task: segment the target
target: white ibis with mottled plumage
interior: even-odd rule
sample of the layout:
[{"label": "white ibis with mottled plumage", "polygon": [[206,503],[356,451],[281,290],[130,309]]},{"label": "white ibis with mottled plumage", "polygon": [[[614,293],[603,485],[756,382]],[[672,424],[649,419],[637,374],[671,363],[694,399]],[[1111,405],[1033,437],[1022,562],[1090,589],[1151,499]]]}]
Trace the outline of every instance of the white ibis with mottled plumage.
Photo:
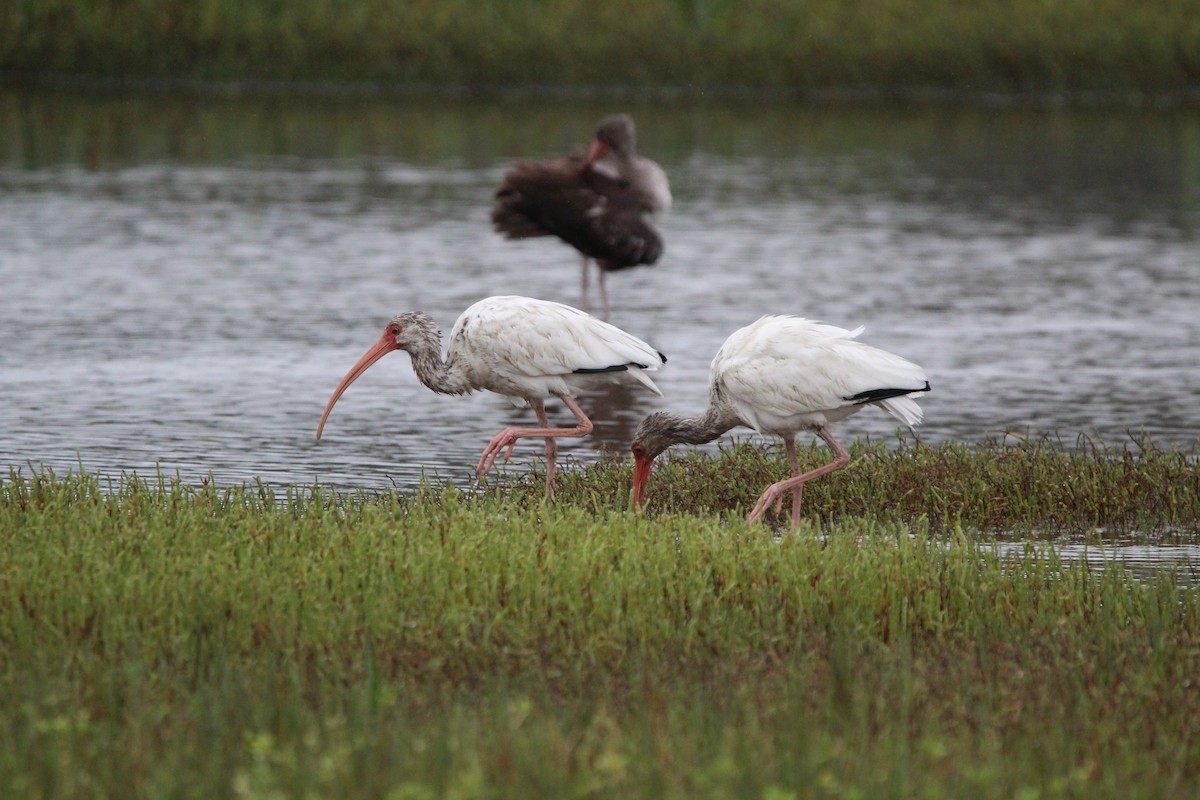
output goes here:
[{"label": "white ibis with mottled plumage", "polygon": [[495,194],[495,205],[491,216],[494,229],[510,240],[553,235],[576,248],[582,255],[582,308],[588,308],[589,258],[597,262],[604,317],[610,313],[605,281],[606,272],[655,263],[663,252],[663,240],[653,224],[669,211],[672,199],[666,174],[658,164],[637,154],[634,122],[627,114],[617,114],[601,120],[590,148],[543,163],[520,162],[510,169]]},{"label": "white ibis with mottled plumage", "polygon": [[[792,525],[799,525],[803,483],[848,465],[850,456],[829,431],[830,425],[874,404],[910,427],[920,424],[923,412],[912,397],[931,389],[923,368],[901,357],[855,340],[864,328],[853,331],[793,316],[766,316],[728,336],[710,367],[710,396],[707,409],[696,418],[658,411],[644,419],[635,432],[632,448],[635,460],[634,506],[641,507],[654,458],[677,443],[700,444],[712,441],[738,425],[783,437],[792,476],[768,487],[748,516],[756,521],[773,503],[778,512],[787,493],[792,493]],[[796,455],[794,435],[805,430],[817,433],[835,453],[833,462],[801,474]]]},{"label": "white ibis with mottled plumage", "polygon": [[[441,335],[430,315],[419,311],[400,313],[389,322],[379,339],[348,372],[330,398],[315,435],[319,440],[331,409],[347,388],[374,363],[393,350],[407,350],[419,380],[438,394],[459,395],[485,389],[505,396],[518,405],[532,405],[541,426],[537,428],[505,428],[488,442],[475,471],[486,474],[504,448],[507,462],[519,438],[545,437],[547,491],[552,497],[557,453],[556,437],[584,437],[592,431],[593,424],[572,397],[575,390],[602,383],[640,384],[661,397],[661,392],[645,373],[659,368],[667,358],[644,342],[618,328],[567,305],[519,296],[493,296],[477,302],[464,311],[452,328],[445,360],[441,355]],[[576,427],[550,427],[544,404],[546,397],[559,397],[576,418]]]}]

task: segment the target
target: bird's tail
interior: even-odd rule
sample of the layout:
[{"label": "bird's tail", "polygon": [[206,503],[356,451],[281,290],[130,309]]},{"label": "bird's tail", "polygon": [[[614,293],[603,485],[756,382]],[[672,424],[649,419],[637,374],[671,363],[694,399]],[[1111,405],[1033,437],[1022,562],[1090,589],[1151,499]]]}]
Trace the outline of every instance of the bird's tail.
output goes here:
[{"label": "bird's tail", "polygon": [[663,395],[661,391],[645,373],[640,367],[630,365],[628,369],[629,373],[656,395],[662,397]]},{"label": "bird's tail", "polygon": [[879,406],[910,428],[920,424],[923,418],[923,411],[915,400],[909,396],[898,396],[878,401]]}]

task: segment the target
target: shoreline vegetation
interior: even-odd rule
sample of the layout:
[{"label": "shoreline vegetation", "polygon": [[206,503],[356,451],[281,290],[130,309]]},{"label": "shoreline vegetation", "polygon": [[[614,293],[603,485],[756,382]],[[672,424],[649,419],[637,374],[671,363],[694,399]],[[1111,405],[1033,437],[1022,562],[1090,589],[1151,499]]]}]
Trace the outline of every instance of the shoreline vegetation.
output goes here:
[{"label": "shoreline vegetation", "polygon": [[627,511],[629,466],[613,462],[565,472],[556,501],[541,497],[538,475],[471,491],[426,484],[411,492],[339,494],[316,486],[276,490],[258,483],[226,488],[161,476],[112,480],[11,468],[0,487],[0,795],[27,797],[655,798],[1182,797],[1200,793],[1200,590],[1174,571],[1136,578],[1116,563],[1097,567],[1062,561],[1051,544],[998,551],[982,524],[1094,538],[1130,532],[1193,541],[1200,524],[1200,469],[1195,452],[1161,451],[1140,442],[1110,451],[1086,444],[1068,452],[1042,441],[1001,444],[854,448],[854,465],[806,489],[807,521],[796,536],[744,522],[740,506],[760,489],[761,471],[785,472],[781,455],[750,444],[675,459],[656,472],[647,515]]},{"label": "shoreline vegetation", "polygon": [[[939,532],[959,528],[982,534],[1035,534],[1046,538],[1135,534],[1200,535],[1200,440],[1191,448],[1157,446],[1148,436],[1132,436],[1118,447],[1080,435],[1071,447],[1055,436],[1007,434],[970,443],[949,441],[934,445],[902,438],[894,442],[858,438],[848,445],[850,465],[804,487],[804,516],[816,529],[844,518],[868,518],[904,525],[920,522]],[[414,489],[341,491],[321,485],[274,487],[257,480],[241,485],[219,485],[210,474],[195,485],[159,471],[152,477],[131,472],[102,478],[81,468],[60,476],[47,467],[10,465],[0,484],[5,499],[23,508],[46,490],[94,496],[119,505],[127,494],[158,499],[205,495],[228,504],[233,497],[257,496],[265,506],[287,509],[319,503],[326,511],[350,515],[374,504],[429,505],[434,508],[454,497],[458,503],[497,503],[529,508],[544,500],[544,464],[535,458],[531,466],[499,471],[471,487],[425,481]],[[763,489],[789,473],[781,449],[771,442],[743,440],[720,445],[717,452],[677,447],[655,463],[642,518],[707,517],[720,524],[739,520],[756,502]],[[564,467],[556,480],[556,503],[597,517],[629,511],[633,465],[621,454],[610,454],[596,463]],[[829,462],[829,451],[816,440],[796,447],[800,468],[807,471]],[[786,513],[776,519],[769,511],[764,531],[787,532]]]},{"label": "shoreline vegetation", "polygon": [[493,0],[489,1],[310,0],[242,4],[218,0],[43,0],[9,4],[0,14],[0,74],[6,83],[241,93],[440,94],[451,96],[647,96],[661,98],[791,98],[828,102],[926,101],[1053,102],[1079,104],[1192,103],[1200,93],[1200,20],[1190,2],[1163,0],[1134,4],[1113,0],[1012,0],[983,4],[908,4],[882,0],[860,2],[769,0],[648,0],[590,3],[583,0]]}]

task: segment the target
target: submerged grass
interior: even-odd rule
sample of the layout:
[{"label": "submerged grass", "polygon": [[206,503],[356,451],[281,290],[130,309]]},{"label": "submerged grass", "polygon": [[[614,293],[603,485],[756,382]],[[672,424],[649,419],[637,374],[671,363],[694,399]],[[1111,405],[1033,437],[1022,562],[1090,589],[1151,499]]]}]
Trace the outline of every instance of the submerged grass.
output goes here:
[{"label": "submerged grass", "polygon": [[[1097,574],[1040,549],[1005,559],[964,531],[960,515],[861,514],[845,501],[791,537],[682,506],[705,459],[687,457],[658,475],[658,513],[645,516],[614,509],[609,484],[581,485],[587,475],[621,483],[622,469],[610,466],[567,475],[554,503],[519,486],[477,494],[427,485],[413,495],[340,495],[318,488],[189,486],[177,480],[11,473],[0,492],[0,795],[30,797],[724,797],[1188,797],[1200,790],[1200,593],[1165,576],[1136,582],[1115,565]],[[1155,492],[1194,485],[1195,463],[1150,453],[1130,456],[1126,477]],[[759,469],[760,449],[740,446],[725,454],[724,482]],[[958,447],[898,451],[893,472],[906,460],[953,463]],[[891,458],[884,450],[857,450],[861,470]],[[1049,451],[1028,444],[1006,457],[1044,461]],[[877,496],[915,492],[906,477]],[[984,457],[958,470],[993,470]],[[843,487],[835,495],[855,497],[868,489]],[[1123,453],[1090,460],[1125,462]]]},{"label": "submerged grass", "polygon": [[366,81],[394,84],[456,84],[482,89],[510,86],[672,86],[695,90],[750,87],[784,89],[935,87],[959,90],[1048,91],[1174,91],[1194,89],[1200,80],[1200,21],[1188,0],[1095,0],[898,3],[892,0],[794,2],[790,0],[612,0],[603,4],[578,0],[303,0],[245,3],[224,0],[42,0],[7,4],[0,11],[0,73],[45,75],[166,77],[211,80]]}]

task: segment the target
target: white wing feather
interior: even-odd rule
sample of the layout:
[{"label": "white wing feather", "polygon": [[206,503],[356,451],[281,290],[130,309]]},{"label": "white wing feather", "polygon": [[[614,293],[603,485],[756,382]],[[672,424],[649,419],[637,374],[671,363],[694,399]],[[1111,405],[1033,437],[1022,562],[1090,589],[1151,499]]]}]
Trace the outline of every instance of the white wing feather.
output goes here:
[{"label": "white wing feather", "polygon": [[[613,374],[632,377],[657,394],[662,394],[641,370],[656,370],[663,362],[657,351],[646,343],[614,326],[564,304],[517,296],[495,296],[479,301],[463,312],[451,333],[451,352],[476,374],[500,378],[513,386],[533,387],[542,383],[549,385],[586,383],[586,378],[575,374],[580,370],[600,370],[632,364],[627,372]],[[499,392],[503,387],[486,386]],[[540,393],[530,387],[530,394]]]},{"label": "white wing feather", "polygon": [[[762,432],[783,432],[839,420],[861,408],[861,402],[851,398],[873,390],[924,386],[926,378],[921,367],[893,354],[853,340],[864,328],[850,330],[797,317],[767,316],[729,336],[712,363],[711,373],[714,388],[738,413],[743,420]],[[907,396],[879,401],[879,405],[905,423],[911,426],[920,421],[920,408]]]}]

